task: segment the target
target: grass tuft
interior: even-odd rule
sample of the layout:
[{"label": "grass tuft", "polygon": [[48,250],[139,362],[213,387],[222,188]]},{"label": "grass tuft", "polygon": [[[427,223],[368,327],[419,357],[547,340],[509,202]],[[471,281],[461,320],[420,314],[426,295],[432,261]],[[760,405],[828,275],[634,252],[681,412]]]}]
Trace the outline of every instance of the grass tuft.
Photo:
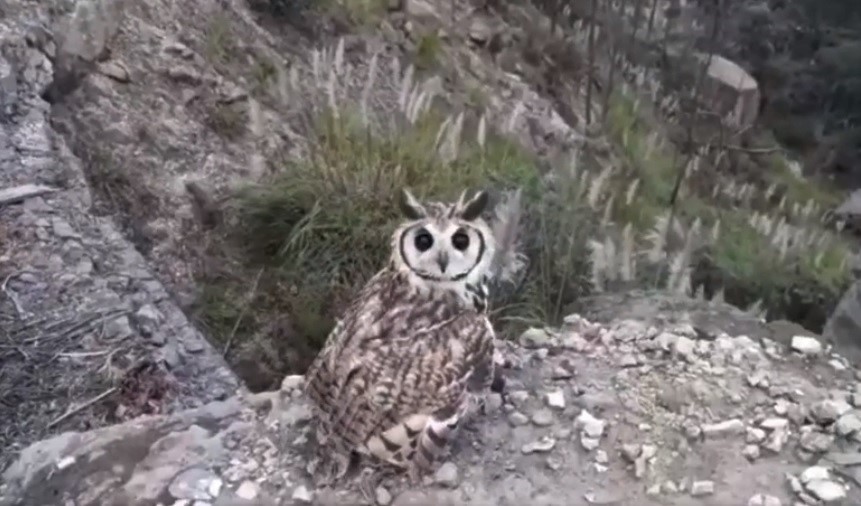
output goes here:
[{"label": "grass tuft", "polygon": [[[401,219],[396,200],[401,188],[408,187],[420,198],[455,200],[465,188],[521,189],[534,238],[528,242],[529,271],[536,273],[521,284],[501,290],[493,317],[515,331],[525,326],[562,318],[562,308],[581,295],[589,284],[579,282],[589,270],[584,244],[589,227],[585,225],[577,178],[544,180],[534,159],[502,137],[488,132],[485,122],[476,135],[457,141],[458,118],[443,118],[431,110],[419,116],[414,123],[382,130],[368,126],[366,119],[342,109],[336,114],[327,111],[317,119],[307,157],[285,161],[281,172],[263,184],[246,186],[235,201],[235,221],[229,232],[232,244],[239,245],[248,270],[265,269],[259,288],[249,304],[254,310],[237,325],[248,282],[212,280],[198,303],[197,316],[221,344],[231,336],[238,343],[236,355],[251,345],[264,357],[284,356],[286,352],[273,354],[271,343],[255,345],[259,332],[280,315],[290,315],[289,336],[294,356],[298,348],[308,351],[289,363],[261,357],[276,372],[268,379],[274,381],[287,372],[302,370],[327,336],[338,313],[369,277],[383,266],[390,253],[390,235]],[[268,383],[257,378],[255,384]]]}]

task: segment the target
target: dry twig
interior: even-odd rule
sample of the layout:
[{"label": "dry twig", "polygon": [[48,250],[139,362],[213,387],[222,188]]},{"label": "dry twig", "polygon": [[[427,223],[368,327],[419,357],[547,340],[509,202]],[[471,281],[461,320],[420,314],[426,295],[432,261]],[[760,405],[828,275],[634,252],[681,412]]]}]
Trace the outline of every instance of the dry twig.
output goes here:
[{"label": "dry twig", "polygon": [[106,398],[110,395],[117,391],[117,387],[111,387],[100,394],[86,401],[78,406],[68,408],[66,412],[49,423],[46,428],[50,429],[66,419]]},{"label": "dry twig", "polygon": [[264,270],[262,267],[258,271],[253,284],[247,295],[246,300],[226,342],[222,353],[224,357],[229,350],[233,340],[238,330],[239,326],[252,302]]}]

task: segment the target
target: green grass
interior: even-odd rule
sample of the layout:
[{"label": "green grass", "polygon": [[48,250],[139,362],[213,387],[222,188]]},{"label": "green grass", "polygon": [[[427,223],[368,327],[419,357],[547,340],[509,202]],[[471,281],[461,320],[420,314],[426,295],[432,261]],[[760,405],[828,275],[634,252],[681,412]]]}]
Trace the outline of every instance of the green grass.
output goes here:
[{"label": "green grass", "polygon": [[721,220],[722,238],[711,247],[707,255],[709,261],[704,267],[713,271],[708,274],[700,273],[705,276],[712,276],[714,285],[723,287],[726,291],[728,300],[744,308],[760,299],[770,318],[780,318],[792,320],[813,328],[821,327],[830,311],[851,283],[851,276],[845,260],[850,253],[849,244],[834,236],[821,247],[814,246],[791,249],[783,255],[769,239],[749,224],[747,211],[733,211],[724,213]]},{"label": "green grass", "polygon": [[671,197],[673,185],[678,171],[678,162],[670,151],[655,146],[651,146],[654,128],[643,121],[635,103],[627,97],[616,94],[610,102],[607,117],[607,135],[617,148],[625,166],[614,173],[615,192],[621,197],[626,190],[632,179],[639,179],[638,199],[631,205],[626,205],[621,198],[616,204],[616,216],[621,222],[632,223],[638,231],[644,231],[653,225],[655,216],[667,209]]},{"label": "green grass", "polygon": [[[705,285],[708,292],[724,289],[726,300],[740,307],[746,307],[760,299],[771,317],[792,319],[814,329],[821,328],[828,313],[852,280],[845,261],[851,251],[848,242],[827,231],[829,239],[820,247],[797,248],[784,255],[770,240],[747,221],[754,208],[773,217],[785,216],[791,223],[819,233],[823,232],[818,215],[801,223],[786,210],[776,209],[774,202],[766,202],[762,196],[769,185],[775,185],[775,201],[785,198],[788,208],[815,203],[821,212],[839,204],[843,195],[826,185],[798,178],[790,170],[782,156],[770,155],[761,169],[762,188],[756,192],[749,208],[727,208],[727,203],[713,201],[709,195],[697,195],[689,179],[683,187],[675,215],[688,225],[698,218],[706,231],[719,219],[721,233],[718,241],[694,252],[690,263],[694,268],[693,283]],[[650,139],[654,131],[631,99],[617,94],[611,102],[607,117],[606,131],[623,163],[615,172],[609,192],[617,197],[613,218],[619,224],[631,223],[641,236],[655,223],[655,218],[667,211],[674,183],[683,157],[675,156],[671,146],[658,149]],[[623,204],[623,195],[632,178],[640,179],[639,191],[632,205]],[[699,180],[695,186],[709,190],[720,181]],[[687,178],[715,177],[701,171]]]},{"label": "green grass", "polygon": [[833,209],[840,205],[846,197],[844,193],[824,182],[813,182],[800,178],[792,173],[782,155],[777,154],[770,156],[767,181],[771,184],[776,184],[781,195],[785,195],[788,201],[803,206],[809,201],[813,201],[823,209]]},{"label": "green grass", "polygon": [[247,115],[244,108],[244,104],[240,103],[236,104],[229,104],[215,103],[210,106],[207,111],[207,116],[205,120],[208,127],[224,139],[230,141],[235,141],[242,137],[246,132],[247,122]]},{"label": "green grass", "polygon": [[209,61],[215,64],[227,64],[233,59],[236,53],[236,40],[231,27],[231,21],[228,16],[222,13],[218,13],[212,16],[205,31],[205,53]]},{"label": "green grass", "polygon": [[442,50],[442,42],[436,33],[430,33],[421,36],[417,44],[415,54],[415,64],[418,69],[425,70],[436,68],[439,64],[440,55]]}]

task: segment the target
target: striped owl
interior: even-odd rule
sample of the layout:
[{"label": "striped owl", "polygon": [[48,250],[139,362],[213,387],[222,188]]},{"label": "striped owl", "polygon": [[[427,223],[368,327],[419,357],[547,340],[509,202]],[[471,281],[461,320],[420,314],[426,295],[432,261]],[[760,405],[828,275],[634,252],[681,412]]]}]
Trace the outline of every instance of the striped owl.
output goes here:
[{"label": "striped owl", "polygon": [[494,378],[494,331],[486,315],[488,274],[495,250],[494,234],[480,215],[488,204],[488,194],[482,190],[467,200],[465,191],[456,203],[420,202],[407,190],[402,191],[401,210],[408,219],[394,231],[391,241],[391,257],[386,266],[370,279],[340,319],[307,372],[305,385],[316,420],[318,451],[324,468],[315,472],[320,483],[328,483],[346,474],[352,452],[405,469],[413,484],[436,465],[466,416],[476,412]]}]

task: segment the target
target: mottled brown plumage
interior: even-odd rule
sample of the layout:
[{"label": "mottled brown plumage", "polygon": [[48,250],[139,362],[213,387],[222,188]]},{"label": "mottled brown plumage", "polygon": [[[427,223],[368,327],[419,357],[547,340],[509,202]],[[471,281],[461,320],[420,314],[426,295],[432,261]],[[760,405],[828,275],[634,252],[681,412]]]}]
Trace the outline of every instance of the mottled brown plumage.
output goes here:
[{"label": "mottled brown plumage", "polygon": [[[404,211],[411,219],[394,232],[391,262],[368,282],[344,314],[306,374],[306,388],[316,415],[318,442],[333,466],[331,479],[344,475],[351,452],[358,452],[409,470],[413,479],[431,467],[456,433],[456,427],[492,384],[494,365],[494,333],[486,314],[487,290],[484,283],[494,248],[492,234],[478,214],[486,203],[483,193],[466,202],[463,195],[457,205],[420,204],[407,191]],[[469,235],[466,241],[457,234]]]}]

